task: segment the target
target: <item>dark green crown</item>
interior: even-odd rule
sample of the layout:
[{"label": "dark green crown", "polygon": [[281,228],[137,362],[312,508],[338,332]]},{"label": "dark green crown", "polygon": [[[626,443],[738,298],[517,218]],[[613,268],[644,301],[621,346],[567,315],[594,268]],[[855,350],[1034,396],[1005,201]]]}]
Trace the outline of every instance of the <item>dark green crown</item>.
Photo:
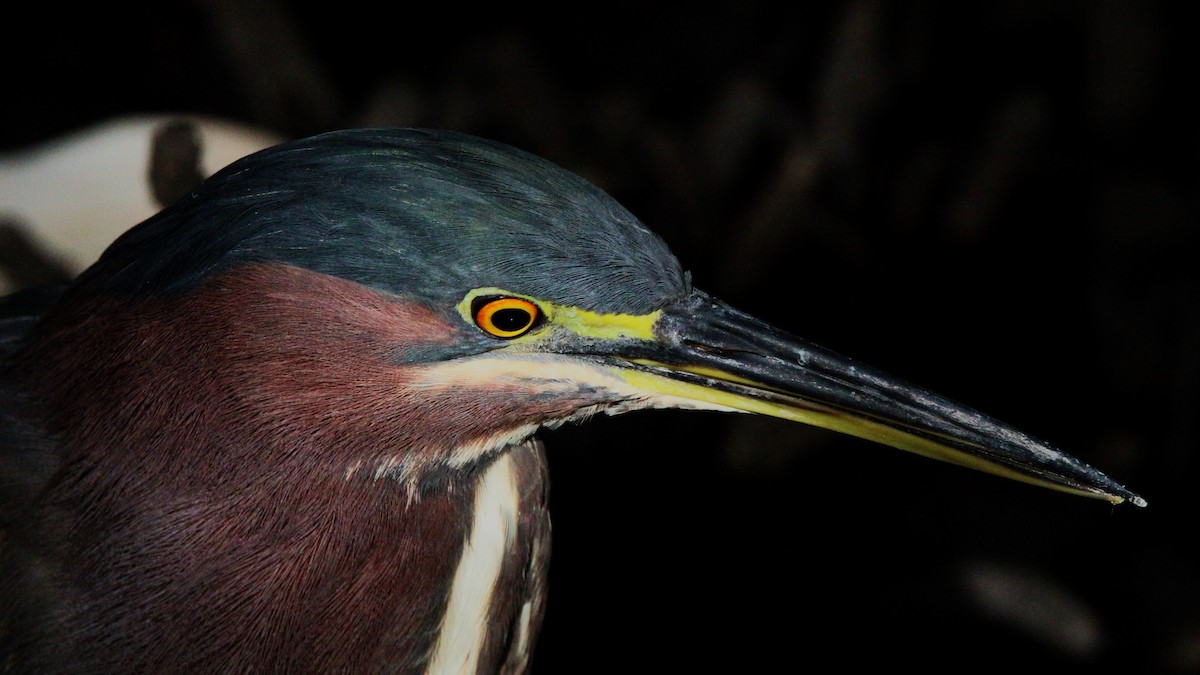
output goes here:
[{"label": "dark green crown", "polygon": [[409,129],[364,129],[333,132],[277,146],[244,158],[211,177],[184,199],[124,234],[81,279],[89,293],[164,294],[187,291],[205,277],[244,263],[276,261],[356,281],[369,287],[442,305],[459,301],[470,288],[496,287],[597,311],[648,312],[685,292],[687,283],[679,265],[664,243],[608,195],[579,177],[537,157],[502,144],[452,132]]}]

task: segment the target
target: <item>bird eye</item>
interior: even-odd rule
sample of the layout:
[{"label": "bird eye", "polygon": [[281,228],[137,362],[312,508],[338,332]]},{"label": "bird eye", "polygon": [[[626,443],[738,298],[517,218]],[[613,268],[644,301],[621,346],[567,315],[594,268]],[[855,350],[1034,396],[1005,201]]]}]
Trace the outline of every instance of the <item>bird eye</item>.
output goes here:
[{"label": "bird eye", "polygon": [[541,313],[537,305],[523,298],[490,296],[477,298],[472,302],[472,311],[476,324],[484,331],[493,336],[503,338],[514,338],[524,334],[538,324],[541,318]]}]

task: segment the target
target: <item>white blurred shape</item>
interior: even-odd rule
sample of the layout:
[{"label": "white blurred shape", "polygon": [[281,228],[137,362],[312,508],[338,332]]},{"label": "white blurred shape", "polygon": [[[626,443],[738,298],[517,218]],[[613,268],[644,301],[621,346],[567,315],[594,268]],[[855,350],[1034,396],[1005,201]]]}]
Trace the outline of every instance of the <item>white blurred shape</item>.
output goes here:
[{"label": "white blurred shape", "polygon": [[[201,170],[206,177],[241,157],[284,140],[282,136],[266,130],[217,118],[182,114],[132,116],[115,119],[12,154],[0,155],[0,218],[17,222],[32,236],[38,246],[56,260],[65,263],[73,275],[85,269],[121,233],[155,213],[159,207],[153,200],[148,174],[153,137],[166,124],[183,121],[193,122],[201,148]],[[16,290],[0,275],[0,295]]]}]

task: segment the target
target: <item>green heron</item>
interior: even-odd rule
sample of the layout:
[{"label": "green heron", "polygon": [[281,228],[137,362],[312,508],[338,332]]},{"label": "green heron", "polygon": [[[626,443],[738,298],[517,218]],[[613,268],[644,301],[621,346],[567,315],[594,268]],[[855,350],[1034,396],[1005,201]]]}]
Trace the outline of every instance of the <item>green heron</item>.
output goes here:
[{"label": "green heron", "polygon": [[69,287],[10,297],[0,321],[0,439],[3,443],[0,638],[6,670],[44,672],[180,671],[519,672],[526,669],[543,612],[549,536],[547,474],[539,428],[648,407],[752,412],[811,424],[1031,483],[1116,502],[1146,502],[1095,469],[988,417],[787,334],[698,290],[662,241],[601,190],[546,161],[497,143],[454,133],[423,130],[352,130],[287,143],[241,159],[120,238]]}]

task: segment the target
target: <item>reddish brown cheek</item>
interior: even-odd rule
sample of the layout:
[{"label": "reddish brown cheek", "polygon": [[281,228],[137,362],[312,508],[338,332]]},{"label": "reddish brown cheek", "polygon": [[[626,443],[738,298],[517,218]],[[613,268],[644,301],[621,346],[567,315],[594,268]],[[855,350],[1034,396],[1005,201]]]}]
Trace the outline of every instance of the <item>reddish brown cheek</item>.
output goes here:
[{"label": "reddish brown cheek", "polygon": [[259,265],[236,270],[210,279],[186,295],[139,299],[109,298],[76,299],[41,327],[22,356],[19,377],[25,378],[48,412],[46,423],[75,444],[116,447],[136,454],[140,441],[150,446],[206,447],[211,452],[256,443],[265,451],[293,439],[281,438],[288,434],[315,439],[331,437],[330,424],[377,414],[397,404],[397,392],[404,390],[405,373],[391,362],[397,345],[436,347],[456,341],[458,327],[425,306],[381,294],[349,281],[281,265]]},{"label": "reddish brown cheek", "polygon": [[296,353],[315,352],[326,358],[347,362],[390,362],[397,349],[429,349],[448,346],[459,336],[460,327],[421,303],[376,292],[351,281],[289,266],[264,264],[242,268],[206,283],[197,289],[191,313],[198,322],[215,319],[225,324],[223,333],[243,344],[232,345],[256,353]]}]

